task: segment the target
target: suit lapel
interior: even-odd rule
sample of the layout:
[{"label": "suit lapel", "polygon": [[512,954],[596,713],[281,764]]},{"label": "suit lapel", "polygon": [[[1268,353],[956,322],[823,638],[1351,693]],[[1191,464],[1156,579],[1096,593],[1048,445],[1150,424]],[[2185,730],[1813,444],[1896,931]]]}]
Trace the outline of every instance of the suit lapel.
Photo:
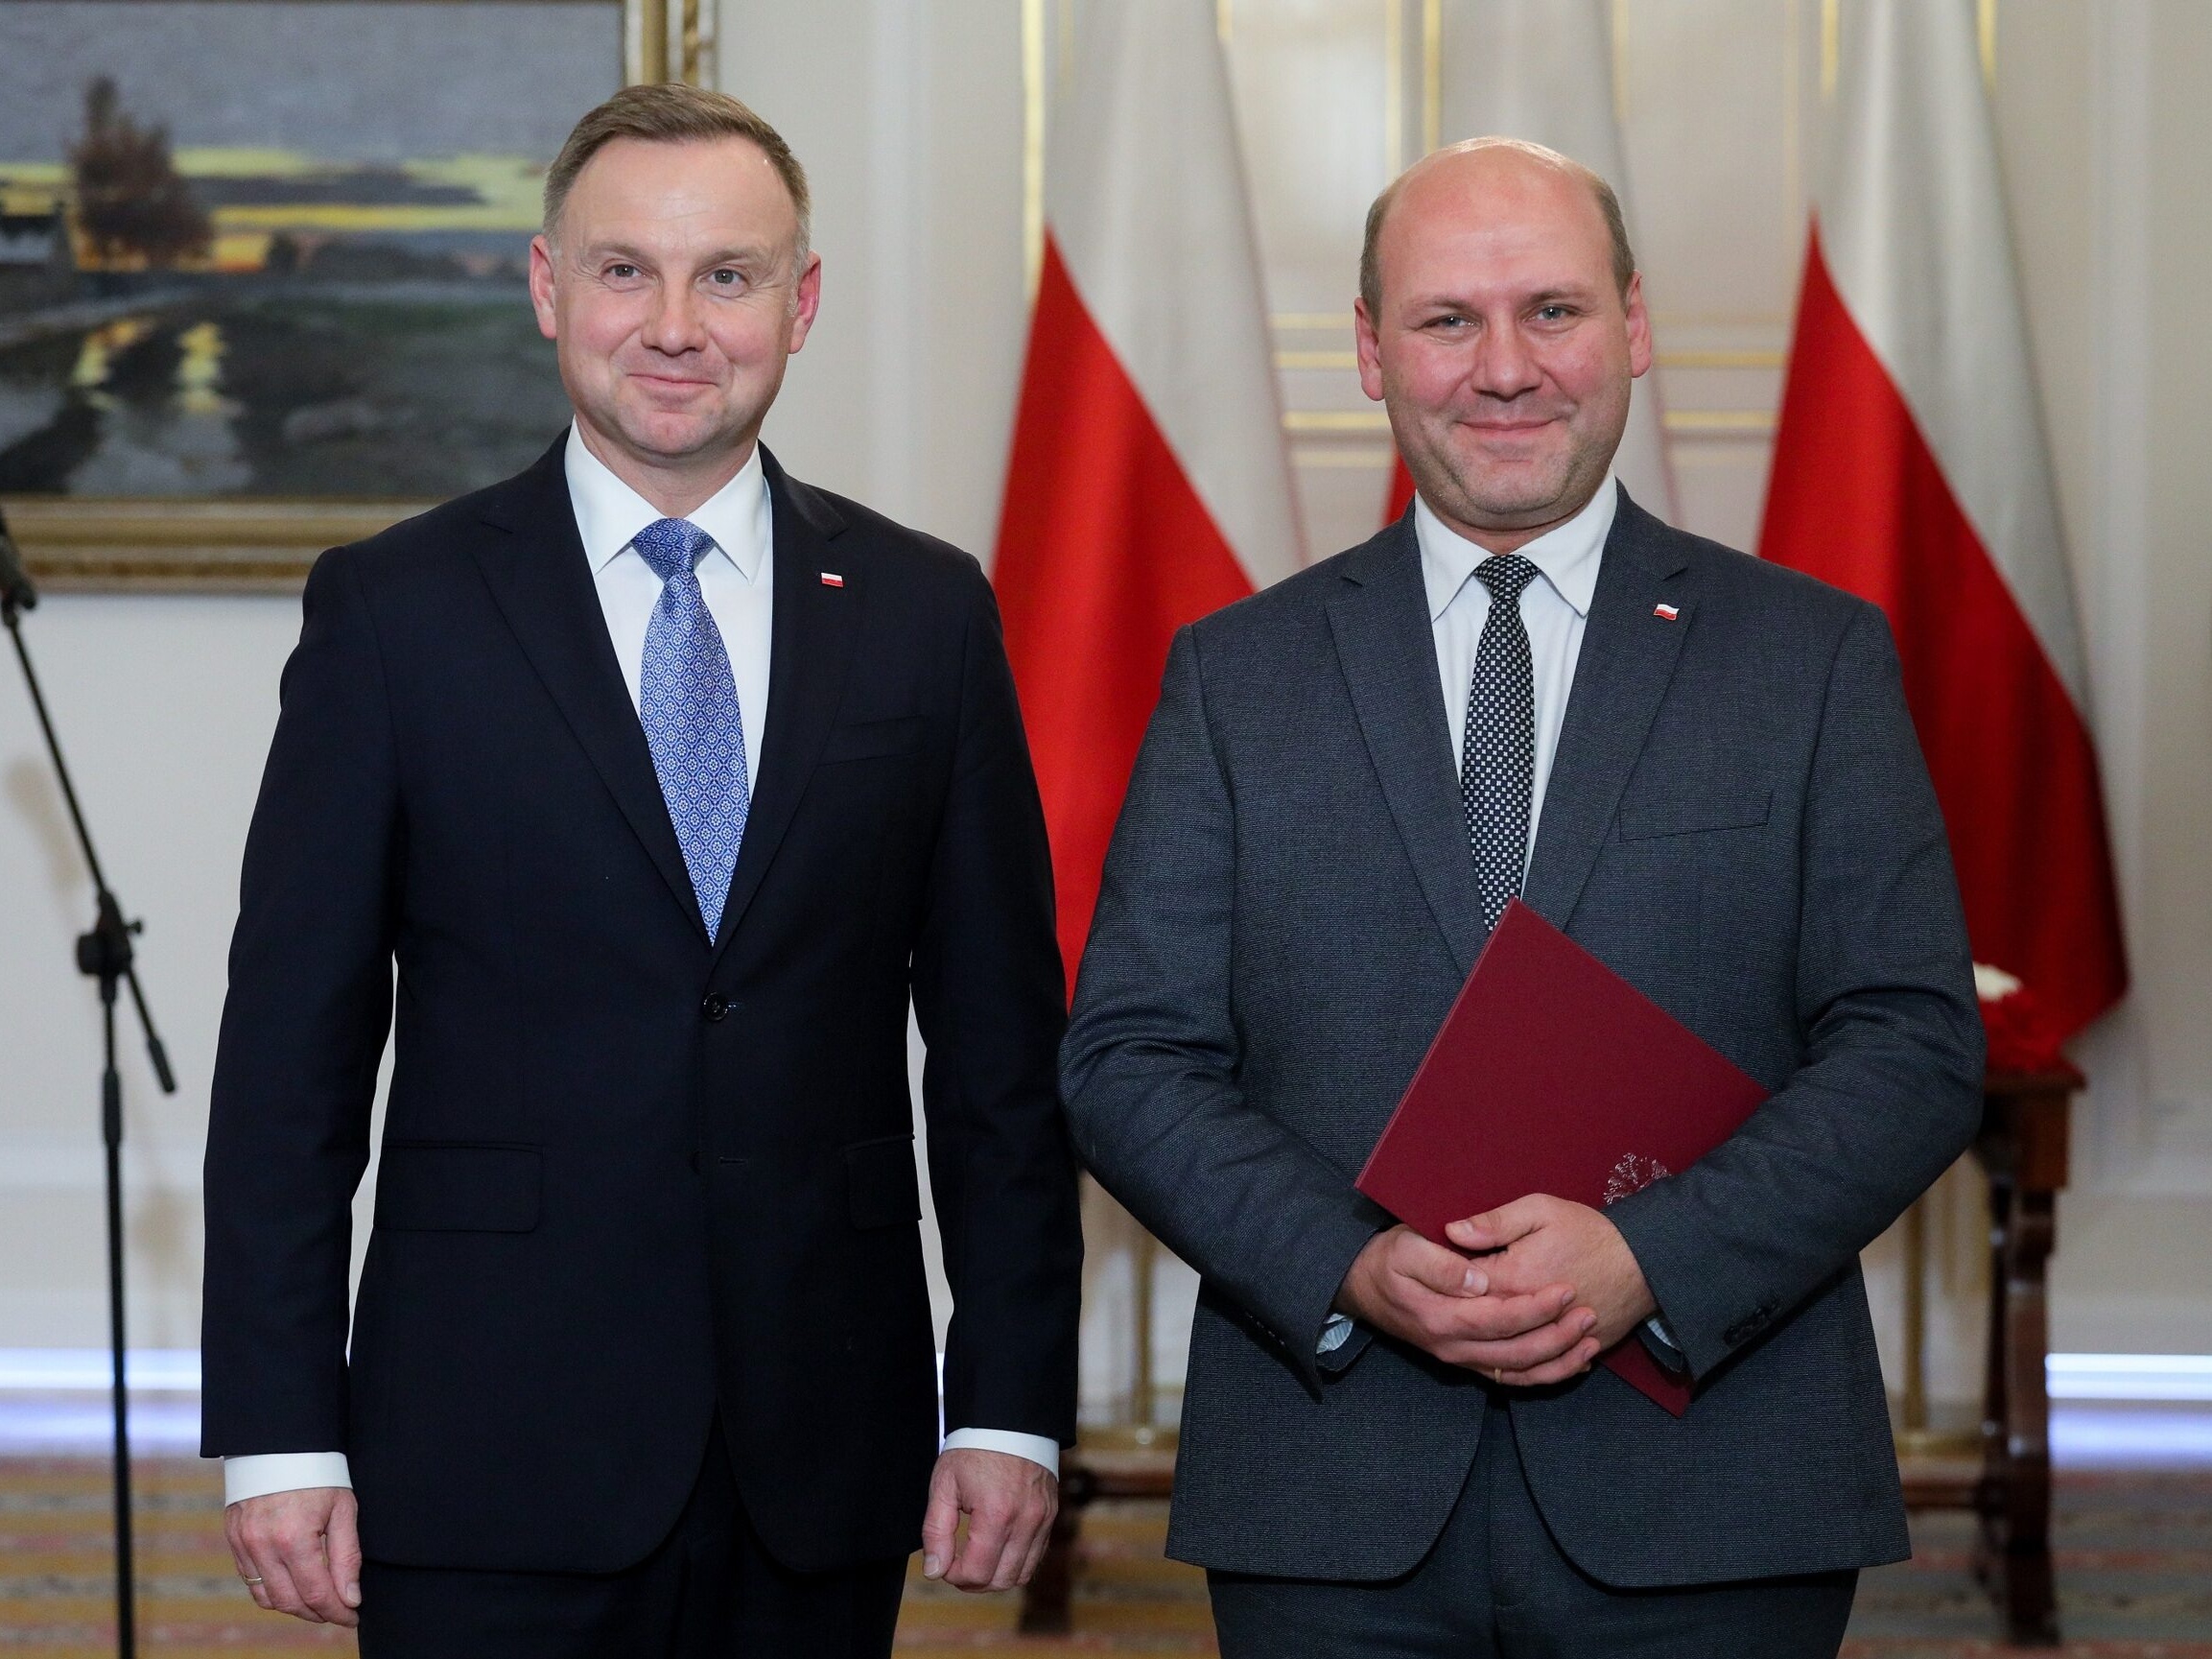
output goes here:
[{"label": "suit lapel", "polygon": [[1483,942],[1478,896],[1438,676],[1437,656],[1411,515],[1406,515],[1346,560],[1343,584],[1328,605],[1336,649],[1365,744],[1421,889],[1463,975],[1470,971]]},{"label": "suit lapel", "polygon": [[[1565,929],[1585,887],[1694,622],[1691,580],[1672,532],[1635,505],[1624,492],[1604,552],[1548,786],[1523,898],[1556,926]],[[1672,620],[1654,613],[1662,601],[1676,609]]]},{"label": "suit lapel", "polygon": [[639,719],[625,689],[577,524],[564,471],[565,438],[486,506],[482,521],[499,533],[480,538],[477,558],[492,596],[540,679],[682,909],[704,940],[704,926]]},{"label": "suit lapel", "polygon": [[[805,793],[843,697],[861,605],[866,600],[864,572],[847,570],[829,547],[846,529],[844,520],[821,494],[789,478],[764,448],[764,465],[772,504],[773,589],[767,720],[758,770],[762,785],[754,796],[718,934],[718,949],[726,948],[756,893]],[[833,586],[821,580],[826,571],[847,576],[844,585]]]}]

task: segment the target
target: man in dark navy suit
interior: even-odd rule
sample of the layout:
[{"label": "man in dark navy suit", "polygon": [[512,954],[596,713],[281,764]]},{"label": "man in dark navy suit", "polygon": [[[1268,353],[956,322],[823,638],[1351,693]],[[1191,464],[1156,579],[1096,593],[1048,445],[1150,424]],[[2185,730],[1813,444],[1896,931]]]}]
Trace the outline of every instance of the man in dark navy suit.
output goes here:
[{"label": "man in dark navy suit", "polygon": [[[525,474],[318,561],[246,860],[206,1162],[205,1454],[225,1457],[230,1546],[259,1605],[359,1628],[365,1655],[885,1654],[909,1552],[963,1589],[1011,1588],[1035,1566],[1055,1509],[1057,1449],[1072,1437],[1080,1234],[1052,1068],[1064,1012],[1044,826],[988,584],[964,555],[786,476],[757,438],[819,304],[803,172],[776,133],[737,101],[679,86],[633,87],[584,118],[550,174],[531,292],[577,413],[573,429]],[[909,998],[926,1039],[929,1160],[955,1310],[943,1366],[943,1448],[905,1055]],[[396,1042],[372,1233],[348,1342],[349,1203],[369,1157],[371,1100],[397,991]]]}]

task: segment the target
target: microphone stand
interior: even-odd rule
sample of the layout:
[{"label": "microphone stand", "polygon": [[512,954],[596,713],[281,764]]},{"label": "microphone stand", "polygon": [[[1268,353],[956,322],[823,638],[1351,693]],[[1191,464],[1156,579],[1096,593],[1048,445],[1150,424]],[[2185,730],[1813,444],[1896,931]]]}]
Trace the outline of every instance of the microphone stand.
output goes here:
[{"label": "microphone stand", "polygon": [[121,1082],[116,1060],[116,1007],[119,985],[128,984],[154,1074],[164,1094],[174,1094],[177,1086],[164,1047],[157,1035],[135,970],[132,936],[143,931],[142,921],[127,921],[102,869],[21,630],[21,611],[35,605],[36,592],[22,573],[0,523],[0,621],[10,634],[79,843],[96,889],[96,917],[92,930],[76,939],[75,958],[80,972],[98,981],[103,1012],[105,1063],[101,1080],[101,1121],[106,1158],[106,1201],[112,1387],[118,1652],[122,1659],[135,1659],[134,1585],[130,1477],[125,1361],[125,1254],[120,1157],[123,1132]]}]

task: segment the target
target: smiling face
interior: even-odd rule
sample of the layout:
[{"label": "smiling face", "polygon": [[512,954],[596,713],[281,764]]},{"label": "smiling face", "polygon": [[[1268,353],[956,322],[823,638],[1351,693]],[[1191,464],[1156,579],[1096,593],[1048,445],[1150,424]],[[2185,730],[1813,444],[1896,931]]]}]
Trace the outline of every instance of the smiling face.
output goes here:
[{"label": "smiling face", "polygon": [[691,511],[744,465],[789,358],[803,344],[819,305],[819,259],[798,257],[799,223],[791,197],[764,151],[744,138],[667,143],[617,138],[594,154],[573,181],[552,241],[542,235],[531,244],[531,293],[541,332],[556,343],[559,369],[587,446],[666,513]]},{"label": "smiling face", "polygon": [[1611,234],[1587,178],[1519,149],[1497,147],[1438,154],[1403,179],[1377,238],[1381,301],[1373,315],[1363,299],[1355,312],[1360,376],[1366,394],[1385,402],[1400,454],[1429,508],[1492,552],[1508,552],[1578,512],[1601,485],[1626,425],[1632,379],[1650,367],[1650,339],[1637,278],[1623,296],[1613,276]]}]

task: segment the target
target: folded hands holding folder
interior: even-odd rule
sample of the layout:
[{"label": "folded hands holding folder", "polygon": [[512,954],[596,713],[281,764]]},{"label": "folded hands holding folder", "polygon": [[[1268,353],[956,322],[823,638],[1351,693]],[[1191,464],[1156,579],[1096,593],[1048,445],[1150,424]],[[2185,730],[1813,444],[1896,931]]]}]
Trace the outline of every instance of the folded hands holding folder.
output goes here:
[{"label": "folded hands holding folder", "polygon": [[1441,1244],[1403,1224],[1379,1235],[1355,1262],[1338,1297],[1341,1308],[1371,1326],[1441,1359],[1511,1386],[1533,1386],[1562,1382],[1588,1369],[1603,1351],[1627,1337],[1655,1308],[1635,1259],[1615,1228],[1598,1211],[1547,1195],[1532,1194],[1489,1213],[1450,1221]]},{"label": "folded hands holding folder", "polygon": [[1695,1162],[1725,1141],[1763,1101],[1766,1090],[1518,900],[1508,907],[1356,1184],[1404,1225],[1380,1234],[1356,1260],[1338,1297],[1343,1311],[1438,1358],[1518,1386],[1571,1379],[1597,1360],[1676,1416],[1690,1406],[1690,1380],[1663,1370],[1633,1334],[1657,1309],[1640,1268],[1603,1207]]}]

